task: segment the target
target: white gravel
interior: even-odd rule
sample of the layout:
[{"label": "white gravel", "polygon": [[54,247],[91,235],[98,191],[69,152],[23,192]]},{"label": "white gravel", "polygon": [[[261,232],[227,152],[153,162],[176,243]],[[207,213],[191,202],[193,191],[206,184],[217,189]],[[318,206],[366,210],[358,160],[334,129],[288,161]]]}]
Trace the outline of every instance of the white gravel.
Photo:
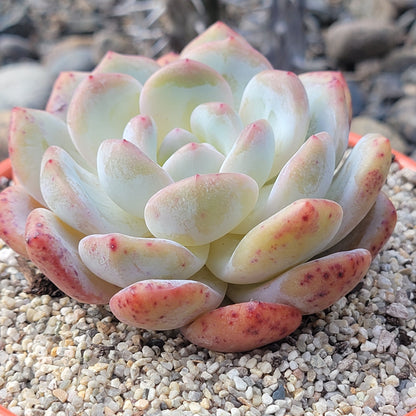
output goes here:
[{"label": "white gravel", "polygon": [[294,334],[281,342],[248,353],[222,354],[200,349],[184,340],[176,331],[156,332],[136,330],[118,322],[105,307],[82,305],[66,297],[34,296],[25,292],[27,283],[16,267],[15,254],[4,245],[0,252],[0,402],[18,415],[32,416],[113,415],[181,415],[249,416],[272,415],[314,416],[365,415],[402,415],[416,407],[416,353],[416,274],[415,270],[416,172],[400,170],[394,165],[385,190],[390,194],[398,211],[399,220],[394,234],[380,255],[376,258],[363,282],[352,292],[327,311],[304,318],[304,322]]}]

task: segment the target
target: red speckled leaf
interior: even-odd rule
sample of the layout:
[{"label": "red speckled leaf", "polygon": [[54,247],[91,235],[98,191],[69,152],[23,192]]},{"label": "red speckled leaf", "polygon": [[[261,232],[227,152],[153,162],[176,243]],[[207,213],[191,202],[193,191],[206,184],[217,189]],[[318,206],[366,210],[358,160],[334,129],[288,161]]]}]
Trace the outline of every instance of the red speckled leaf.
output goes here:
[{"label": "red speckled leaf", "polygon": [[[115,294],[110,301],[110,307],[114,315],[121,321],[135,327],[156,330],[165,330],[178,328],[189,323],[199,315],[215,308],[223,301],[226,285],[218,282],[214,283],[213,288],[207,284],[193,280],[171,280],[151,279],[135,283]],[[208,273],[207,270],[201,273]]]},{"label": "red speckled leaf", "polygon": [[251,302],[228,305],[203,314],[190,324],[180,330],[188,340],[195,344],[215,351],[228,352],[239,352],[251,350],[279,340],[289,335],[301,324],[301,312],[292,306],[251,301]]},{"label": "red speckled leaf", "polygon": [[42,208],[37,208],[31,212],[27,219],[26,232],[27,251],[30,258],[39,269],[43,273],[61,290],[69,296],[81,302],[93,304],[107,304],[113,294],[118,291],[119,287],[106,282],[90,272],[80,259],[77,248],[79,240],[84,236],[63,222],[49,210]]},{"label": "red speckled leaf", "polygon": [[388,240],[393,232],[397,219],[397,213],[394,206],[385,193],[381,191],[378,196],[374,205],[363,220],[355,227],[353,231],[337,244],[329,249],[324,255],[331,253],[342,251],[351,250],[355,248],[364,248],[370,251],[373,259]]},{"label": "red speckled leaf", "polygon": [[333,304],[353,289],[366,273],[372,260],[370,252],[364,249],[358,249],[350,251],[335,253],[325,257],[305,263],[295,267],[267,282],[259,285],[230,285],[226,295],[235,302],[243,302],[251,299],[266,302],[282,303],[294,306],[304,314],[309,314],[321,311]]}]

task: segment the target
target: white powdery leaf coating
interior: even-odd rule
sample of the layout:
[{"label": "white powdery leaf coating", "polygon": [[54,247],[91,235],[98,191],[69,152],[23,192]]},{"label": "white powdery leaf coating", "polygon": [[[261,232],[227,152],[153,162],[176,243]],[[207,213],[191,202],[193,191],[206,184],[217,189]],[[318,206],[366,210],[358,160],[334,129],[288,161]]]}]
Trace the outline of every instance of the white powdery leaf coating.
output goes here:
[{"label": "white powdery leaf coating", "polygon": [[149,279],[188,279],[201,269],[204,265],[208,255],[209,245],[187,248],[176,242],[167,239],[133,237],[117,233],[90,235],[81,240],[79,246],[80,257],[89,269],[98,276],[107,281],[122,287],[126,287],[138,281]]},{"label": "white powdery leaf coating", "polygon": [[208,102],[200,105],[193,110],[190,120],[191,130],[201,142],[206,142],[211,144],[218,150],[225,155],[230,151],[235,141],[244,127],[239,116],[230,105],[222,102]]},{"label": "white powdery leaf coating", "polygon": [[258,73],[264,70],[269,70],[273,68],[269,61],[260,53],[239,37],[230,36],[225,39],[218,40],[204,43],[182,53],[180,57],[189,58],[201,62],[213,68],[222,75],[230,86],[234,96],[234,108],[238,109],[244,89],[251,78]]},{"label": "white powdery leaf coating", "polygon": [[65,151],[56,146],[52,146],[47,149],[42,160],[41,175],[41,191],[48,207],[60,218],[69,225],[84,234],[120,232],[136,236],[144,236],[149,234],[143,219],[131,215],[115,204],[101,188],[97,176],[79,166]]},{"label": "white powdery leaf coating", "polygon": [[245,127],[232,147],[220,169],[220,172],[237,172],[246,174],[256,180],[259,187],[263,186],[269,176],[273,164],[275,147],[275,142],[272,129],[269,123],[263,119],[252,123]]},{"label": "white powdery leaf coating", "polygon": [[129,75],[133,77],[143,85],[151,75],[159,69],[160,69],[160,65],[152,59],[143,56],[120,54],[113,51],[108,51],[94,69],[93,73],[121,73]]},{"label": "white powdery leaf coating", "polygon": [[334,236],[340,226],[342,218],[342,208],[335,202],[324,199],[305,199],[296,201],[255,227],[243,237],[229,234],[211,244],[207,267],[220,279],[230,283],[242,284],[262,282],[312,257],[321,251]]},{"label": "white powdery leaf coating", "polygon": [[219,171],[220,167],[224,160],[224,155],[216,150],[213,146],[207,143],[194,143],[194,142],[185,145],[172,154],[169,158],[163,165],[163,169],[171,176],[174,181],[178,181],[197,174],[202,174],[215,173]]},{"label": "white powdery leaf coating", "polygon": [[196,175],[169,185],[154,195],[149,201],[145,208],[145,221],[151,233],[157,237],[174,240],[186,246],[203,245],[211,242],[221,237],[232,230],[255,206],[258,195],[258,187],[255,181],[247,175],[234,173],[219,173],[215,174]]},{"label": "white powdery leaf coating", "polygon": [[386,180],[391,163],[391,147],[388,139],[378,134],[368,134],[363,137],[352,150],[343,164],[336,174],[325,197],[337,202],[342,206],[344,213],[344,217],[341,226],[330,245],[337,243],[349,233],[363,219],[374,204],[382,187]]},{"label": "white powdery leaf coating", "polygon": [[122,138],[131,142],[140,148],[140,150],[146,154],[149,158],[156,162],[157,160],[157,129],[155,124],[151,117],[144,115],[137,115],[128,122],[123,132]]},{"label": "white powdery leaf coating", "polygon": [[164,137],[160,145],[157,157],[159,165],[163,165],[170,156],[179,149],[186,144],[199,142],[198,138],[193,134],[185,129],[179,128],[174,128]]},{"label": "white powdery leaf coating", "polygon": [[332,139],[325,131],[309,138],[286,164],[279,174],[270,193],[267,203],[266,216],[272,215],[281,209],[298,199],[307,198],[321,198],[325,196],[331,184],[335,168],[335,149]]},{"label": "white powdery leaf coating", "polygon": [[243,93],[239,113],[244,125],[248,124],[259,119],[266,119],[270,124],[273,130],[275,141],[275,160],[271,171],[270,178],[276,176],[283,166],[304,142],[309,124],[309,110],[308,101],[305,89],[297,76],[291,72],[276,70],[266,70],[256,75],[250,80]]},{"label": "white powdery leaf coating", "polygon": [[308,135],[312,135],[320,132],[325,131],[332,137],[335,145],[336,159],[336,165],[340,162],[348,145],[348,139],[351,116],[351,98],[346,81],[341,72],[325,71],[302,73],[299,78],[304,86],[308,97],[311,119],[308,131]]},{"label": "white powdery leaf coating", "polygon": [[164,187],[172,183],[173,181],[169,174],[131,142],[124,140],[110,139],[102,142],[98,150],[97,157],[97,172],[100,183],[107,195],[118,205],[127,212],[132,215],[137,217],[144,218],[144,207],[151,196]]},{"label": "white powdery leaf coating", "polygon": [[122,138],[123,131],[128,121],[139,113],[139,98],[142,87],[140,83],[132,77],[126,74],[102,73],[94,73],[82,81],[76,90],[69,106],[67,120],[69,130],[73,141],[79,152],[91,166],[95,168],[97,150],[102,141],[108,139],[118,139]]},{"label": "white powdery leaf coating", "polygon": [[14,174],[15,177],[28,193],[40,203],[44,205],[45,203],[41,193],[39,181],[42,157],[47,148],[52,145],[57,145],[64,149],[74,158],[79,162],[81,159],[70,138],[66,124],[62,120],[47,112],[40,110],[16,107],[12,111],[9,140],[9,152]]},{"label": "white powdery leaf coating", "polygon": [[168,132],[177,127],[190,130],[190,113],[200,104],[207,102],[217,101],[232,105],[233,99],[231,89],[222,76],[205,64],[187,59],[176,61],[162,68],[150,77],[144,85],[140,98],[140,105],[141,113],[151,116],[157,125],[159,145]]}]

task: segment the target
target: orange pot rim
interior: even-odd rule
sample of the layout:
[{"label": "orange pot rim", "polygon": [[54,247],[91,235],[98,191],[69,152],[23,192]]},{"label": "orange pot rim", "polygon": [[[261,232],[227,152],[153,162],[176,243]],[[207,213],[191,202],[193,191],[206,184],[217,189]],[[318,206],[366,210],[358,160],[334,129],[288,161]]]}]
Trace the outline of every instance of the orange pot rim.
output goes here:
[{"label": "orange pot rim", "polygon": [[[394,156],[394,160],[399,164],[400,168],[407,168],[416,171],[416,161],[409,157],[393,149],[392,153]],[[12,169],[11,162],[9,158],[0,161],[0,176],[3,176],[9,179],[12,179],[13,175]],[[362,136],[358,134],[351,132],[349,135],[349,146],[354,147],[361,138]]]}]

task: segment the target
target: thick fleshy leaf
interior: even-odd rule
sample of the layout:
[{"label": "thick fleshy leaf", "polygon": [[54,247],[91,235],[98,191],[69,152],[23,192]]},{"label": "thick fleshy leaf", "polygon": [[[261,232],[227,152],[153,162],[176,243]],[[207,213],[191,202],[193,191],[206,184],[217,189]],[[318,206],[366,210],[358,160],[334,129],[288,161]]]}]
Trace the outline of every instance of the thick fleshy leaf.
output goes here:
[{"label": "thick fleshy leaf", "polygon": [[15,107],[12,112],[10,124],[9,147],[9,153],[15,178],[25,189],[29,194],[43,205],[45,204],[40,190],[39,178],[42,156],[47,148],[52,145],[56,145],[61,147],[79,162],[80,158],[72,142],[68,132],[67,127],[63,121],[51,114],[45,111]]},{"label": "thick fleshy leaf", "polygon": [[245,127],[235,142],[220,169],[220,172],[237,172],[246,174],[255,179],[260,188],[266,182],[273,164],[275,144],[273,132],[269,124],[266,120],[262,119],[252,123]]},{"label": "thick fleshy leaf", "polygon": [[0,193],[0,238],[16,252],[21,255],[27,258],[25,238],[25,226],[27,217],[32,210],[42,206],[34,199],[19,185],[15,185],[13,186],[9,186]]},{"label": "thick fleshy leaf", "polygon": [[326,194],[332,181],[335,168],[335,149],[331,138],[325,131],[312,136],[306,141],[289,161],[285,165],[278,176],[271,191],[267,202],[266,217],[272,215],[281,209],[298,199],[307,198],[323,198]]},{"label": "thick fleshy leaf", "polygon": [[42,193],[48,207],[67,224],[85,234],[119,232],[136,236],[144,236],[149,234],[143,219],[129,214],[113,202],[99,185],[98,177],[79,166],[74,161],[65,151],[58,147],[52,146],[47,149],[42,160],[41,181]]},{"label": "thick fleshy leaf", "polygon": [[219,278],[230,283],[241,284],[258,283],[266,280],[312,257],[321,251],[332,239],[339,227],[342,220],[342,208],[335,202],[323,199],[304,199],[296,201],[285,208],[259,224],[242,238],[234,235],[227,235],[211,244],[207,267]]},{"label": "thick fleshy leaf", "polygon": [[239,37],[229,36],[227,38],[219,40],[204,43],[184,51],[181,55],[182,58],[189,58],[203,63],[213,68],[220,73],[231,87],[234,97],[234,107],[238,109],[244,89],[251,78],[258,73],[264,70],[269,70],[273,68],[269,61],[259,52],[250,46],[246,41]]},{"label": "thick fleshy leaf", "polygon": [[123,132],[123,139],[127,140],[138,146],[140,150],[144,153],[151,159],[156,162],[157,160],[157,131],[155,123],[149,116],[143,115],[139,115],[132,118],[127,124]]},{"label": "thick fleshy leaf", "polygon": [[180,57],[178,53],[173,52],[169,52],[159,57],[156,61],[160,66],[164,66],[169,64],[179,59]]},{"label": "thick fleshy leaf", "polygon": [[79,252],[82,259],[89,269],[106,281],[125,287],[138,281],[150,279],[188,279],[204,266],[208,253],[209,245],[187,248],[173,241],[164,239],[131,237],[123,234],[114,233],[112,234],[103,234],[89,235],[80,241]]},{"label": "thick fleshy leaf", "polygon": [[42,208],[37,208],[31,212],[27,219],[26,232],[27,252],[30,258],[39,269],[43,273],[60,289],[69,296],[81,302],[93,304],[106,304],[109,300],[120,288],[104,281],[92,273],[82,262],[78,253],[78,243],[84,235],[73,229],[63,222],[49,210]]},{"label": "thick fleshy leaf", "polygon": [[186,246],[204,245],[221,237],[233,229],[254,207],[258,196],[258,187],[255,181],[246,175],[233,173],[196,175],[170,185],[155,194],[149,201],[145,208],[145,221],[151,233],[156,237],[174,240]]},{"label": "thick fleshy leaf", "polygon": [[[226,288],[226,284],[219,282],[211,275],[202,282],[193,280],[167,280],[151,279],[135,283],[122,290],[112,297],[110,301],[110,307],[115,316],[121,321],[131,326],[153,330],[165,330],[179,328],[189,323],[201,314],[218,307],[223,300]],[[205,282],[210,280],[215,281],[214,288]],[[204,269],[201,273],[206,275],[210,273]],[[216,290],[220,287],[221,291]]]},{"label": "thick fleshy leaf", "polygon": [[98,150],[97,157],[97,168],[98,176],[101,186],[110,198],[118,205],[128,213],[137,217],[144,218],[144,207],[151,196],[164,187],[172,183],[171,177],[158,164],[154,162],[141,151],[137,146],[130,142],[125,140],[110,139],[102,142]]},{"label": "thick fleshy leaf", "polygon": [[47,103],[45,107],[46,111],[63,120],[66,121],[68,107],[75,90],[80,83],[88,76],[89,72],[75,71],[67,71],[60,73],[55,82]]},{"label": "thick fleshy leaf", "polygon": [[122,139],[123,130],[130,119],[139,114],[139,98],[142,87],[138,81],[129,75],[116,73],[94,73],[81,82],[74,94],[68,109],[67,122],[72,139],[80,154],[95,168],[97,150],[102,141],[106,139]]},{"label": "thick fleshy leaf", "polygon": [[291,72],[276,70],[266,70],[254,76],[247,85],[244,91],[239,112],[242,120],[245,125],[260,119],[266,119],[273,129],[275,141],[275,158],[270,178],[274,177],[304,142],[309,124],[309,110],[308,101],[305,89],[297,76]]},{"label": "thick fleshy leaf", "polygon": [[224,160],[224,155],[218,151],[211,145],[207,143],[197,143],[193,142],[183,146],[169,157],[169,158],[163,165],[163,169],[171,176],[174,181],[178,181],[197,174],[205,174],[218,172]]},{"label": "thick fleshy leaf", "polygon": [[191,115],[190,123],[192,133],[196,135],[201,142],[208,142],[225,155],[230,151],[235,141],[243,128],[243,125],[240,118],[230,105],[220,102],[209,102],[200,105],[194,109]]},{"label": "thick fleshy leaf", "polygon": [[203,32],[198,36],[189,42],[184,48],[181,53],[181,55],[185,55],[194,49],[204,44],[217,41],[224,40],[231,37],[245,43],[250,46],[243,36],[242,36],[233,30],[223,22],[218,21],[210,26]]},{"label": "thick fleshy leaf", "polygon": [[250,300],[290,305],[297,308],[304,314],[310,314],[322,311],[333,304],[353,289],[364,276],[368,270],[372,259],[370,252],[364,249],[355,250],[336,253],[297,266],[269,281],[258,285],[230,285],[226,294],[235,302],[244,302]]},{"label": "thick fleshy leaf", "polygon": [[216,71],[202,63],[187,59],[181,59],[163,67],[149,78],[143,88],[140,98],[140,105],[141,113],[153,117],[158,129],[158,140],[159,144],[169,131],[177,127],[190,130],[190,115],[194,108],[205,102],[218,101],[232,105],[233,99],[231,90],[225,80]]},{"label": "thick fleshy leaf", "polygon": [[368,213],[360,223],[342,240],[337,244],[328,249],[328,253],[351,250],[355,248],[363,248],[368,250],[374,258],[388,240],[393,232],[397,219],[397,213],[395,207],[384,192],[380,191],[375,203]]},{"label": "thick fleshy leaf", "polygon": [[108,51],[94,69],[93,73],[123,73],[131,76],[142,84],[144,84],[149,77],[160,68],[160,65],[152,59],[143,56],[135,55],[129,55],[117,53],[113,51]]},{"label": "thick fleshy leaf", "polygon": [[389,140],[378,134],[367,134],[362,138],[352,150],[348,157],[336,174],[327,194],[326,198],[333,200],[339,203],[343,209],[344,213],[343,221],[336,235],[329,245],[334,245],[347,235],[365,216],[375,202],[379,193],[386,179],[391,163],[391,149]]},{"label": "thick fleshy leaf", "polygon": [[186,144],[199,142],[198,138],[193,134],[185,129],[179,128],[174,128],[165,136],[160,145],[157,157],[159,165],[163,165],[170,156],[179,149]]},{"label": "thick fleshy leaf", "polygon": [[202,315],[185,327],[181,328],[181,332],[188,340],[197,345],[214,351],[225,352],[242,352],[261,347],[284,338],[297,329],[301,322],[301,312],[295,308],[287,305],[249,301],[251,302],[229,305],[213,310]]},{"label": "thick fleshy leaf", "polygon": [[336,164],[340,162],[348,145],[348,137],[352,111],[351,102],[351,98],[347,84],[341,72],[329,71],[318,71],[301,74],[299,78],[304,86],[308,97],[309,104],[311,115],[311,119],[308,131],[308,136],[325,131],[331,136],[335,144]]}]

